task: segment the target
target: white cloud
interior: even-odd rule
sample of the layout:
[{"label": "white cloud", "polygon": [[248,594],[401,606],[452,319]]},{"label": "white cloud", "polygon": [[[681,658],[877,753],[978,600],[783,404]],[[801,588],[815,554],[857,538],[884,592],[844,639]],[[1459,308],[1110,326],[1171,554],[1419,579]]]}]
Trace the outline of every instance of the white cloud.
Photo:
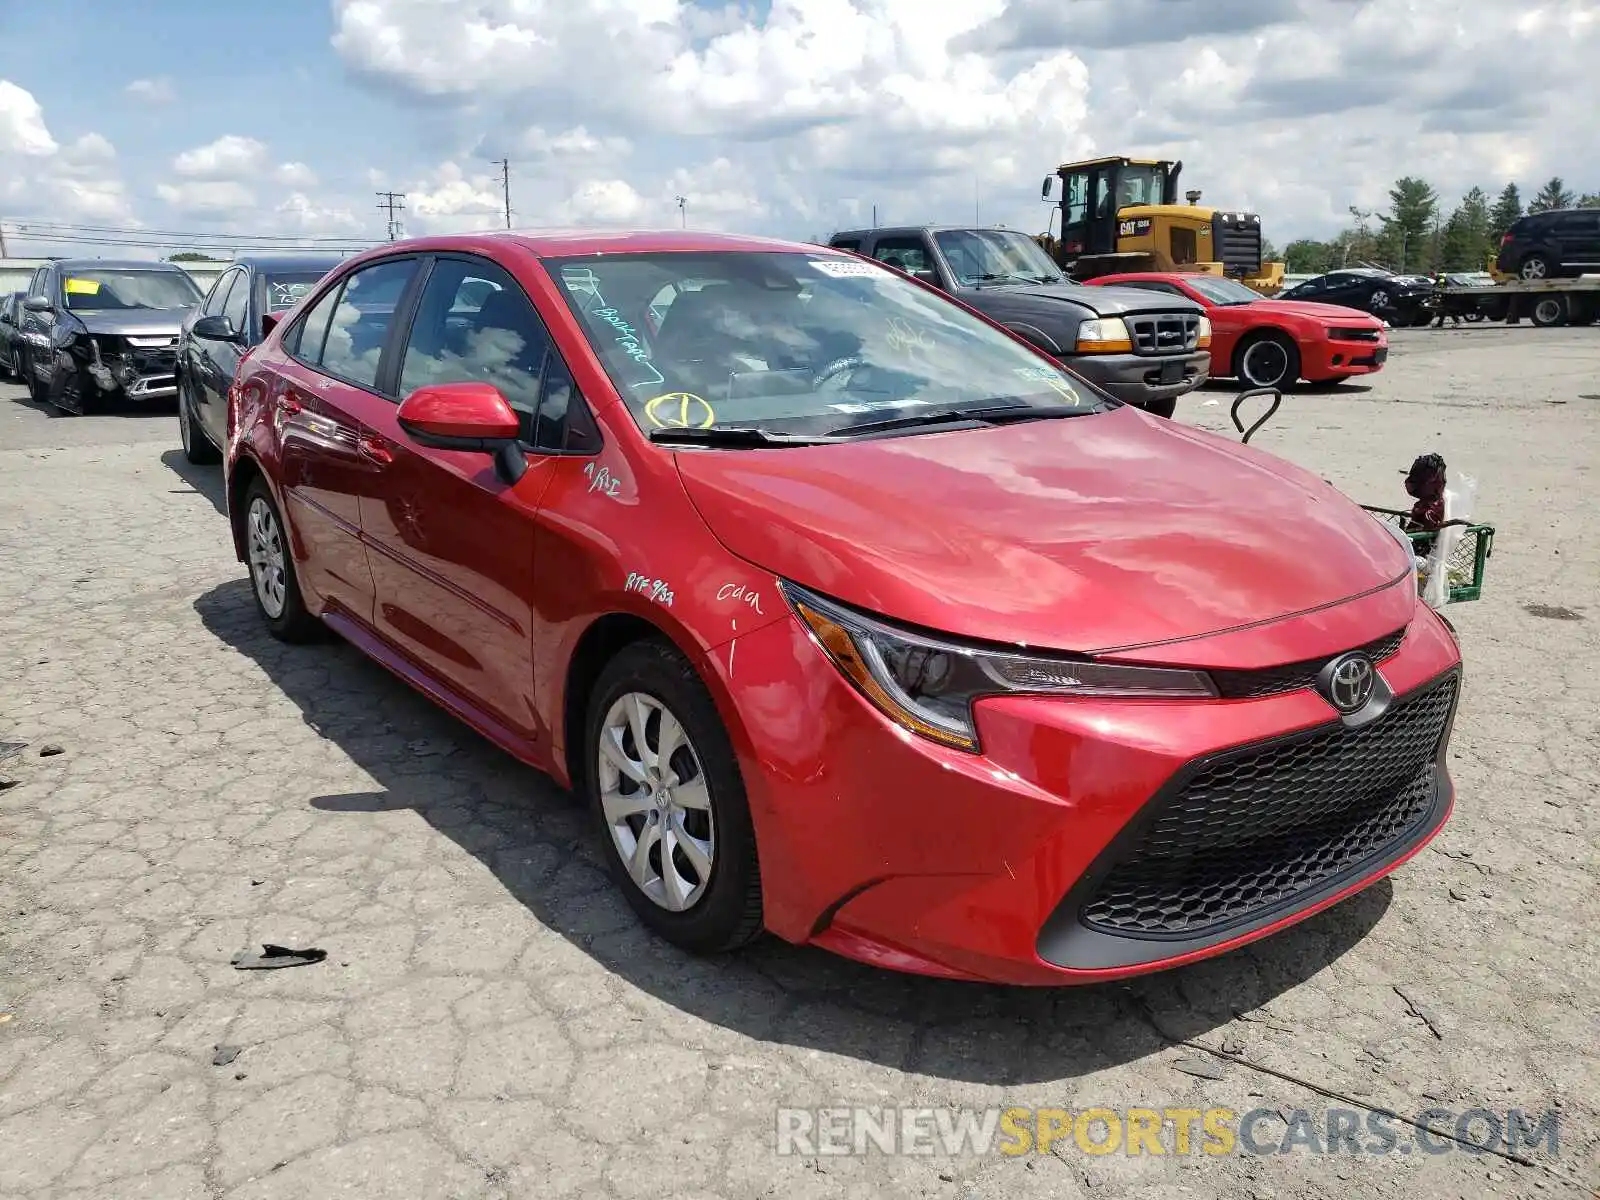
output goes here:
[{"label": "white cloud", "polygon": [[274,173],[274,178],[277,183],[302,189],[315,187],[319,179],[310,167],[300,162],[288,162],[280,165]]},{"label": "white cloud", "polygon": [[162,105],[174,102],[178,97],[172,80],[164,75],[159,77],[135,79],[124,88],[124,93],[131,98],[154,105]]},{"label": "white cloud", "polygon": [[225,135],[208,144],[181,153],[172,161],[172,169],[177,174],[191,179],[212,180],[238,180],[262,175],[268,168],[268,151],[265,144],[255,139],[237,135]]},{"label": "white cloud", "polygon": [[256,194],[246,185],[234,180],[212,180],[196,179],[175,184],[159,183],[154,190],[161,200],[179,213],[188,216],[233,216],[253,210],[257,203]]},{"label": "white cloud", "polygon": [[55,154],[58,146],[45,124],[41,107],[31,93],[8,80],[0,79],[0,154],[45,157]]}]

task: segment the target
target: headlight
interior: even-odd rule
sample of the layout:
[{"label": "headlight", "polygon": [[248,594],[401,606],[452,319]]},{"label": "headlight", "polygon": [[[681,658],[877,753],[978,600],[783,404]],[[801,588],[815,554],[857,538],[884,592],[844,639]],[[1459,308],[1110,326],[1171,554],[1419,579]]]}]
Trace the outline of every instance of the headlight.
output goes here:
[{"label": "headlight", "polygon": [[1218,694],[1206,674],[1188,670],[1116,665],[1066,657],[1034,656],[993,651],[901,630],[826,599],[787,581],[781,587],[789,603],[836,666],[884,714],[905,729],[939,743],[971,751],[979,749],[971,706],[980,697],[999,694],[1051,694],[1105,697],[1209,699]]},{"label": "headlight", "polygon": [[1123,319],[1113,317],[1084,321],[1078,328],[1076,339],[1076,350],[1081,353],[1132,352],[1132,340]]},{"label": "headlight", "polygon": [[1212,324],[1207,316],[1202,315],[1199,321],[1197,341],[1196,345],[1198,349],[1208,348],[1212,338]]}]

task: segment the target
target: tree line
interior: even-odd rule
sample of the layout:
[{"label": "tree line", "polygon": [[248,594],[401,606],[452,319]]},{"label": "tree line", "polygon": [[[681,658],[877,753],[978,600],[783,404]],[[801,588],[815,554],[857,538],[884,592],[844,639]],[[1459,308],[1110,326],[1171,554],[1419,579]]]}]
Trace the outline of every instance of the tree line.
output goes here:
[{"label": "tree line", "polygon": [[1484,270],[1488,259],[1498,251],[1501,235],[1524,214],[1574,207],[1600,206],[1600,191],[1577,196],[1560,177],[1551,178],[1525,207],[1517,183],[1507,183],[1493,202],[1481,187],[1472,187],[1446,216],[1438,192],[1422,178],[1408,176],[1398,179],[1389,192],[1390,205],[1387,212],[1349,208],[1353,223],[1331,240],[1298,239],[1289,243],[1281,253],[1287,272],[1317,274],[1345,266],[1380,265],[1400,273]]}]

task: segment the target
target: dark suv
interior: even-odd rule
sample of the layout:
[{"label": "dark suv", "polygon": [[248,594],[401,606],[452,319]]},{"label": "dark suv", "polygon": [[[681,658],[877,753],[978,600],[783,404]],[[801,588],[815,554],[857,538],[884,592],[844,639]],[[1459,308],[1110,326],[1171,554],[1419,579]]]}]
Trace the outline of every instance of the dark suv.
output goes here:
[{"label": "dark suv", "polygon": [[1090,287],[1071,282],[1032,239],[1014,230],[925,226],[843,231],[829,239],[832,247],[855,251],[893,266],[941,289],[1012,330],[1112,396],[1160,416],[1172,417],[1179,396],[1203,383],[1209,370],[1210,324],[1200,305],[1181,297],[1128,288]]},{"label": "dark suv", "polygon": [[1495,267],[1499,272],[1533,280],[1566,276],[1573,277],[1600,270],[1600,208],[1577,208],[1550,211],[1527,215],[1517,220],[1502,237]]},{"label": "dark suv", "polygon": [[169,262],[86,260],[54,261],[36,270],[23,303],[18,368],[33,400],[71,414],[90,412],[102,399],[117,395],[137,402],[170,399],[176,395],[174,371],[176,341],[185,314],[202,301],[199,289],[183,269]]}]

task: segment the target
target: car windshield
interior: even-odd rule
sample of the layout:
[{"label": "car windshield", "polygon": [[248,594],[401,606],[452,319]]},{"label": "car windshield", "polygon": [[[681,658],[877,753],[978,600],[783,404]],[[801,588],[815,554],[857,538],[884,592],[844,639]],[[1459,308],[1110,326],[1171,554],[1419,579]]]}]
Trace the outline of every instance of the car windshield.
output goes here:
[{"label": "car windshield", "polygon": [[285,311],[291,308],[310,292],[323,277],[323,273],[306,271],[302,272],[270,272],[264,275],[264,312],[275,313]]},{"label": "car windshield", "polygon": [[1000,281],[1015,282],[1059,282],[1063,277],[1062,272],[1035,241],[1020,232],[1000,230],[955,230],[938,232],[933,236],[959,284],[969,285]]},{"label": "car windshield", "polygon": [[198,304],[202,298],[200,291],[187,274],[179,271],[156,271],[124,270],[110,271],[83,270],[70,272],[63,281],[66,306],[73,311],[93,311],[135,309],[153,309],[164,310],[188,308]]},{"label": "car windshield", "polygon": [[1202,275],[1185,276],[1185,283],[1214,304],[1227,306],[1248,304],[1262,299],[1261,295],[1237,281],[1218,276]]},{"label": "car windshield", "polygon": [[850,426],[968,410],[1027,408],[1057,414],[1098,412],[1112,403],[1091,387],[949,301],[873,263],[819,252],[670,252],[562,258],[545,262],[620,395],[646,431],[721,427],[805,435],[848,434]]}]

